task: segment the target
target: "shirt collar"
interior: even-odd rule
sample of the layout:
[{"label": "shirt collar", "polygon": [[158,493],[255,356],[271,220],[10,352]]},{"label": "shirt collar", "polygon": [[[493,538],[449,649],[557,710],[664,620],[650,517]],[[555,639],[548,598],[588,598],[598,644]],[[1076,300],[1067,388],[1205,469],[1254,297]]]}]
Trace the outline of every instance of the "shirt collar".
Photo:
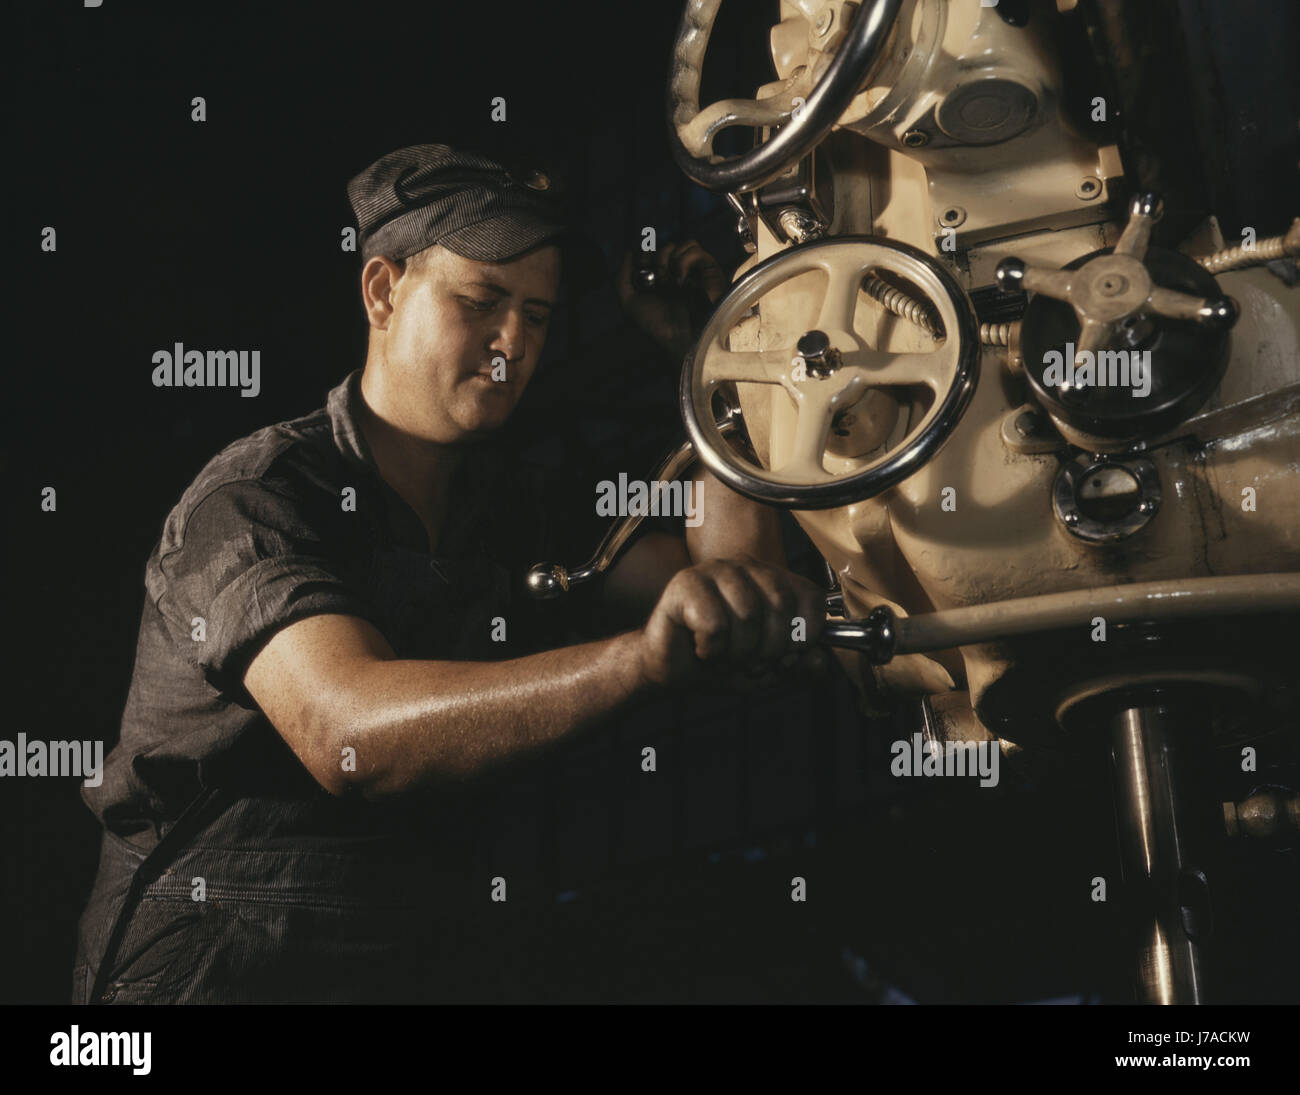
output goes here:
[{"label": "shirt collar", "polygon": [[[508,474],[509,458],[497,445],[487,443],[462,463],[453,494],[453,503],[437,554],[467,549],[466,537],[483,524],[498,507]],[[392,517],[402,531],[402,539],[427,551],[427,534],[413,510],[381,476],[360,425],[363,397],[360,386],[363,369],[357,368],[329,393],[326,406],[336,447],[349,460],[363,466],[380,481]]]},{"label": "shirt collar", "polygon": [[330,391],[327,402],[327,409],[336,446],[350,460],[361,463],[377,473],[378,469],[360,427],[360,407],[363,398],[359,387],[363,369],[354,369],[337,387]]}]

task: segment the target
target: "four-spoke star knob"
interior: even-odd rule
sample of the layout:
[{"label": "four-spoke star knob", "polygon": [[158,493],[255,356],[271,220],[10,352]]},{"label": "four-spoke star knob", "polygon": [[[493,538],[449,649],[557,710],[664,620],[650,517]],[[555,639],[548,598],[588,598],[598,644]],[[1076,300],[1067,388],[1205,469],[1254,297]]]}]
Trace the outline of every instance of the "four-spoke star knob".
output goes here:
[{"label": "four-spoke star knob", "polygon": [[1153,226],[1164,214],[1160,197],[1150,192],[1137,194],[1130,202],[1129,219],[1112,253],[1094,257],[1075,270],[1055,270],[1028,265],[1018,258],[1007,258],[996,267],[996,281],[1003,293],[1019,290],[1040,293],[1071,305],[1081,326],[1075,353],[1095,353],[1117,341],[1120,323],[1136,315],[1154,315],[1170,319],[1195,322],[1218,334],[1231,328],[1239,315],[1239,307],[1231,297],[1203,298],[1155,285],[1144,262]]}]

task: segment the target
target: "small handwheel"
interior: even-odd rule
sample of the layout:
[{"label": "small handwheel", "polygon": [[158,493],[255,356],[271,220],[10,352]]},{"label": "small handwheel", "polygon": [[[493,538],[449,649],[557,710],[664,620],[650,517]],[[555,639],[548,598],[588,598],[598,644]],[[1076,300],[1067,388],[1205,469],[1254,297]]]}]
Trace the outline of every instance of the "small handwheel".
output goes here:
[{"label": "small handwheel", "polygon": [[[754,267],[719,303],[683,368],[680,396],[684,425],[704,465],[735,491],[764,503],[799,509],[830,509],[876,496],[914,473],[937,452],[958,424],[976,389],[979,357],[978,325],[971,301],[953,277],[937,260],[910,246],[873,237],[845,237],[809,244],[778,254]],[[874,388],[917,389],[921,385],[934,394],[926,411],[898,442],[862,469],[839,474],[825,470],[827,440],[835,418]],[[770,447],[778,466],[764,469],[743,458],[728,445],[715,425],[712,402],[719,385],[727,382],[781,385],[798,411],[793,439],[778,458],[775,437]],[[855,330],[864,279],[874,271],[904,278],[929,298],[942,335],[933,351],[895,353],[871,348]],[[788,346],[750,351],[732,351],[727,343],[734,327],[764,297],[791,280],[812,271],[822,271],[827,278],[818,310],[809,327]]]},{"label": "small handwheel", "polygon": [[[675,41],[668,88],[669,135],[675,160],[689,179],[710,190],[738,193],[762,186],[808,154],[827,135],[884,58],[886,45],[903,0],[864,0],[828,66],[813,87],[810,73],[803,77],[808,89],[802,110],[794,111],[794,96],[804,87],[802,83],[771,99],[726,99],[700,109],[699,98],[703,63],[711,30],[722,0],[687,0]],[[727,160],[713,154],[713,142],[718,133],[733,126],[772,127],[781,127],[772,138],[750,152]],[[809,24],[810,45],[833,33],[832,22],[842,17],[844,9],[823,8],[818,20]]]}]

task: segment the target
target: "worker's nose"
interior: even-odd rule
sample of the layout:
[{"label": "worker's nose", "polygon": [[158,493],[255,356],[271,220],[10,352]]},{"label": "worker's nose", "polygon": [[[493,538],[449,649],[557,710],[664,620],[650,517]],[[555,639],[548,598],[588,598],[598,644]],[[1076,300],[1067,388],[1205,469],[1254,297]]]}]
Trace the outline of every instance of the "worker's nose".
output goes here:
[{"label": "worker's nose", "polygon": [[508,309],[504,313],[499,327],[490,344],[491,351],[502,355],[509,361],[518,361],[524,357],[526,349],[526,329],[522,312],[516,309]]}]

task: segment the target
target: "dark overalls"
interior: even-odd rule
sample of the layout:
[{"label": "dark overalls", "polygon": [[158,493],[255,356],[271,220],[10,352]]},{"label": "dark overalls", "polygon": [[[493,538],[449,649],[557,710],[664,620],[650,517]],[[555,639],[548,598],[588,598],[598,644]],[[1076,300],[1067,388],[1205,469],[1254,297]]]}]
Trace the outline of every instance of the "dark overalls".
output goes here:
[{"label": "dark overalls", "polygon": [[[81,793],[105,826],[98,874],[80,925],[72,995],[75,1002],[338,1002],[500,999],[500,950],[481,916],[492,883],[475,864],[474,843],[484,819],[472,792],[426,796],[394,806],[332,797],[317,785],[242,688],[242,673],[273,632],[313,613],[340,613],[368,618],[403,658],[495,659],[520,656],[557,640],[518,598],[517,579],[553,547],[537,482],[523,479],[494,449],[474,453],[454,489],[449,524],[434,556],[419,518],[379,476],[357,424],[359,370],[332,391],[325,409],[236,441],[207,465],[172,512],[146,570],[147,593],[120,742],[107,759],[102,784]],[[507,642],[493,642],[493,620],[506,620]]]}]

